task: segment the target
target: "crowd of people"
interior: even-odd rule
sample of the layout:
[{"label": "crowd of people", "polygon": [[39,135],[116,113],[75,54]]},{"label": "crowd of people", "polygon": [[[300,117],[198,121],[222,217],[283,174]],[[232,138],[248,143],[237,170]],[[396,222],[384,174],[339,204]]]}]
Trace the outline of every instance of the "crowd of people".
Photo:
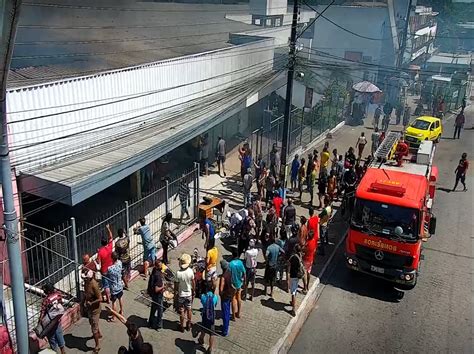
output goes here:
[{"label": "crowd of people", "polygon": [[[264,258],[264,294],[272,300],[276,284],[290,294],[291,314],[295,315],[298,291],[305,295],[309,290],[311,271],[317,255],[324,255],[329,239],[328,226],[333,213],[332,203],[344,196],[354,192],[357,182],[361,179],[375,152],[385,137],[393,107],[379,106],[375,109],[369,156],[363,157],[369,143],[363,131],[343,156],[336,148],[330,151],[329,142],[325,143],[321,152],[315,149],[305,157],[295,155],[289,167],[289,189],[284,188],[280,174],[281,164],[280,153],[276,143],[271,149],[268,166],[260,154],[254,162],[249,144],[245,143],[239,150],[240,170],[246,214],[236,238],[236,244],[232,251],[232,259],[228,262],[220,255],[216,242],[216,230],[212,220],[200,217],[200,227],[204,241],[205,258],[203,274],[196,274],[191,255],[182,254],[179,260],[179,268],[174,275],[174,307],[179,315],[179,331],[184,332],[194,328],[192,308],[195,297],[199,299],[201,306],[201,322],[193,333],[202,346],[208,336],[208,353],[213,351],[216,335],[229,336],[231,320],[239,321],[243,310],[242,301],[254,299],[259,254]],[[95,345],[94,352],[99,352],[102,335],[99,322],[103,302],[107,304],[108,320],[112,322],[117,319],[125,325],[129,339],[129,347],[119,347],[118,353],[153,353],[150,343],[145,343],[137,325],[123,317],[124,310],[123,293],[129,286],[131,268],[130,239],[124,229],[118,229],[115,240],[110,226],[106,224],[106,234],[94,260],[89,254],[84,254],[80,276],[84,285],[82,308],[89,321]],[[169,246],[177,244],[177,238],[171,229],[172,214],[167,212],[162,222],[159,240],[162,246],[162,258],[157,258],[157,249],[150,227],[142,217],[132,232],[140,236],[143,249],[143,277],[148,280],[147,293],[151,302],[148,324],[151,329],[159,331],[163,328],[164,297]],[[50,283],[43,286],[45,297],[42,304],[38,331],[47,338],[52,349],[65,353],[65,340],[59,319],[64,311],[62,295]],[[184,178],[174,199],[179,198],[182,210],[180,220],[185,216],[189,219],[188,205],[190,194],[189,187]],[[455,171],[456,177],[454,191],[460,181],[466,191],[465,178],[468,167],[467,154],[464,153]],[[225,174],[225,141],[219,137],[216,154],[220,173]],[[303,194],[309,194],[308,215],[297,215],[295,202],[303,203]],[[397,125],[403,118],[403,126],[408,125],[410,110],[398,107],[396,111]],[[399,165],[409,149],[402,139],[397,146],[396,159]],[[454,137],[458,137],[464,123],[464,108],[456,117]],[[222,319],[221,333],[216,332],[215,323]],[[220,299],[220,319],[215,311]],[[256,193],[252,193],[254,180],[256,185]],[[383,121],[379,132],[379,125],[381,116]]]}]

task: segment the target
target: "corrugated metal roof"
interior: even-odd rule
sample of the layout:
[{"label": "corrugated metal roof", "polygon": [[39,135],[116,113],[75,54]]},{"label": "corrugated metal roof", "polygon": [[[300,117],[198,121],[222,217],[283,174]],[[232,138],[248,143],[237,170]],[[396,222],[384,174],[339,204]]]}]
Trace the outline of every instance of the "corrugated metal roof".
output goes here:
[{"label": "corrugated metal roof", "polygon": [[459,65],[470,66],[472,61],[472,55],[470,54],[465,54],[445,53],[439,53],[432,56],[432,57],[428,59],[428,63],[439,64],[446,64]]},{"label": "corrugated metal roof", "polygon": [[[220,92],[200,98],[198,102],[184,103],[179,109],[182,113],[170,122],[165,121],[163,125],[147,132],[139,131],[120,141],[113,141],[77,154],[47,166],[41,167],[31,171],[25,172],[20,176],[21,190],[45,198],[59,201],[73,206],[115,183],[157,159],[191,138],[211,128],[242,109],[246,106],[246,98],[258,93],[265,95],[274,90],[276,85],[284,84],[284,75],[272,72],[255,78],[249,80],[246,89],[231,87],[224,92]],[[216,95],[227,95],[224,102],[216,102]],[[159,115],[166,115],[170,112],[164,112]]]},{"label": "corrugated metal roof", "polygon": [[[230,33],[256,29],[260,27],[226,19],[225,13],[248,13],[248,5],[187,4],[120,1],[122,2],[88,0],[80,2],[79,8],[23,6],[17,35],[8,87],[12,88],[41,83],[102,71],[127,67],[227,47]],[[77,5],[76,1],[35,0],[35,3]],[[97,10],[102,4],[118,10]],[[151,10],[149,11],[119,11],[124,8]],[[40,26],[33,29],[27,26]],[[80,8],[88,5],[92,8]]]}]

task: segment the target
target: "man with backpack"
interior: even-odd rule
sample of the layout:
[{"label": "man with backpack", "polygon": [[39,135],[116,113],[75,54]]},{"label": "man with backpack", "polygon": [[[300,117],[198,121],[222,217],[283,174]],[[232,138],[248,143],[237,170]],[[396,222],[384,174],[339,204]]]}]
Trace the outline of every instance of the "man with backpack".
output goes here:
[{"label": "man with backpack", "polygon": [[62,326],[60,322],[60,317],[64,314],[63,299],[61,294],[55,290],[53,284],[48,283],[43,286],[43,290],[46,295],[41,304],[40,321],[44,329],[49,325],[51,327],[46,335],[52,350],[56,352],[59,347],[61,354],[65,354],[65,343]]},{"label": "man with backpack", "polygon": [[164,286],[162,272],[162,263],[160,259],[156,258],[152,272],[150,277],[148,283],[147,291],[152,300],[151,305],[149,317],[148,324],[151,329],[158,330],[162,328],[163,302],[163,298]]},{"label": "man with backpack", "polygon": [[294,249],[293,253],[290,257],[288,261],[288,267],[289,279],[288,288],[291,295],[291,303],[292,309],[291,314],[295,317],[296,303],[296,295],[297,293],[299,280],[303,278],[304,274],[304,266],[301,257],[301,248],[299,244],[297,244]]},{"label": "man with backpack", "polygon": [[215,321],[216,314],[215,313],[215,308],[218,301],[218,297],[214,294],[215,288],[213,282],[207,282],[207,292],[201,295],[201,301],[202,307],[201,311],[202,319],[202,328],[200,336],[198,339],[199,345],[204,345],[204,339],[206,334],[209,334],[209,346],[206,353],[211,353],[214,345]]}]

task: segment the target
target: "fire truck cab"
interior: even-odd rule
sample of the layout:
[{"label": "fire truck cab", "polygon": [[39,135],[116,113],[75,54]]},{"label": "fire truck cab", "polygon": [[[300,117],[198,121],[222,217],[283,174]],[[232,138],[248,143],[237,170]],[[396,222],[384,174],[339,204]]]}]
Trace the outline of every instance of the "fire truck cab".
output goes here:
[{"label": "fire truck cab", "polygon": [[374,155],[374,160],[367,169],[356,190],[355,199],[345,250],[346,264],[350,269],[388,280],[397,284],[398,288],[411,289],[416,285],[420,264],[423,241],[427,240],[435,232],[436,219],[431,210],[435,193],[435,184],[438,174],[437,168],[433,166],[435,147],[432,141],[423,141],[415,153],[406,157],[401,165],[392,160],[400,137],[399,133],[389,132],[386,138]]}]

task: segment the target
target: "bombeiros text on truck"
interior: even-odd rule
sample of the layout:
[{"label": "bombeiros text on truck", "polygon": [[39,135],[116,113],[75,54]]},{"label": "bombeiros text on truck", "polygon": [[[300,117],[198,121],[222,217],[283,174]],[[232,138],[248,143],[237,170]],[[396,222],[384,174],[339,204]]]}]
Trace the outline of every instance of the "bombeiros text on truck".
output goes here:
[{"label": "bombeiros text on truck", "polygon": [[439,172],[433,164],[435,145],[431,140],[422,141],[418,149],[411,154],[400,133],[390,131],[375,153],[374,158],[357,186],[354,205],[345,249],[346,263],[350,269],[385,279],[395,283],[402,289],[411,289],[416,285],[420,264],[423,242],[435,233],[436,219],[431,210],[435,193],[435,183]]}]

